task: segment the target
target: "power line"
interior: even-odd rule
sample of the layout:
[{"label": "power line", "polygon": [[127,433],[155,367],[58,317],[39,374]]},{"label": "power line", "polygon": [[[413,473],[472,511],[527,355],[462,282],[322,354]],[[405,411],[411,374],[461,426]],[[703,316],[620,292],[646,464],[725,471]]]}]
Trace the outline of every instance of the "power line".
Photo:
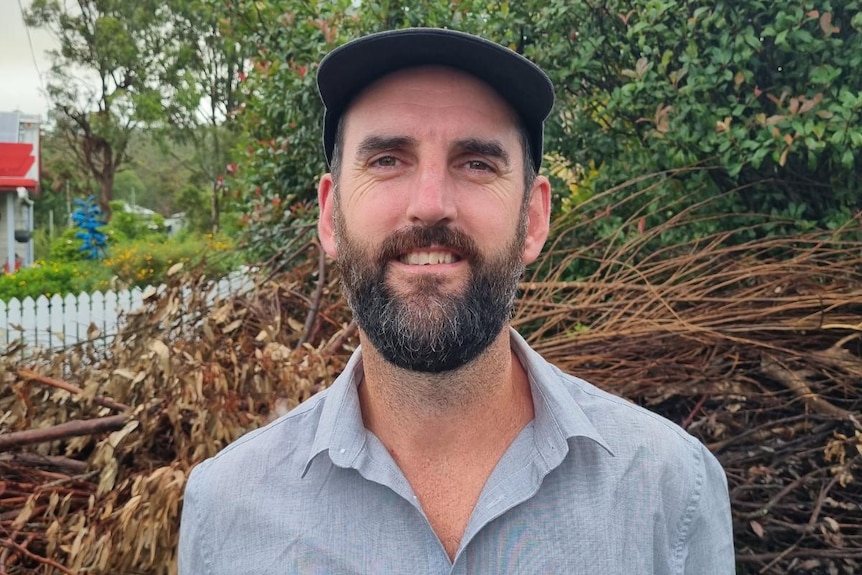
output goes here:
[{"label": "power line", "polygon": [[32,62],[37,73],[43,94],[45,90],[42,74],[36,58],[29,26],[28,27],[24,17],[24,9],[22,4],[22,0],[16,0],[19,7],[19,12],[27,37]]}]

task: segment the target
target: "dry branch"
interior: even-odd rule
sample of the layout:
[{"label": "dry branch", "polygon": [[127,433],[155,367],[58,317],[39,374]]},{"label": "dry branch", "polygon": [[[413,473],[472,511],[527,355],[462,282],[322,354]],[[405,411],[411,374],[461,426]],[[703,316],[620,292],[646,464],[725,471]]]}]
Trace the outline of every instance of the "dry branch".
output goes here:
[{"label": "dry branch", "polygon": [[848,411],[835,406],[825,399],[816,394],[806,382],[803,375],[781,366],[773,359],[765,359],[761,364],[760,369],[764,374],[786,386],[805,402],[814,412],[841,419],[845,419],[850,415]]},{"label": "dry branch", "polygon": [[[19,377],[26,381],[34,381],[67,391],[75,395],[79,395],[83,393],[82,389],[65,381],[58,379],[44,376],[25,368],[19,368],[17,372]],[[126,411],[130,408],[123,404],[116,402],[109,398],[101,396],[97,396],[93,398],[93,402],[104,407],[117,411]]]},{"label": "dry branch", "polygon": [[45,428],[2,434],[0,434],[0,452],[23,446],[76,437],[89,435],[122,429],[128,419],[128,415],[116,415],[86,420],[75,420]]}]

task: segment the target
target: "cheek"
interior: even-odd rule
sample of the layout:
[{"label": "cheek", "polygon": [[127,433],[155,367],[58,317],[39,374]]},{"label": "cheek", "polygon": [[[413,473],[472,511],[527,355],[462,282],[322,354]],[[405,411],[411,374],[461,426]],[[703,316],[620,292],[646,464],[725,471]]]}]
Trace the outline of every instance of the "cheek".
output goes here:
[{"label": "cheek", "polygon": [[341,222],[341,236],[346,236],[356,243],[366,246],[374,246],[378,245],[395,230],[403,226],[403,219],[398,217],[395,211],[386,206],[382,205],[377,207],[368,208],[364,206],[355,208],[343,215]]},{"label": "cheek", "polygon": [[516,203],[496,197],[490,200],[469,199],[464,201],[459,211],[465,230],[482,237],[483,241],[487,238],[496,245],[503,241],[507,241],[517,233],[521,219],[521,210],[520,197]]},{"label": "cheek", "polygon": [[344,198],[341,205],[344,215],[346,226],[357,237],[361,237],[367,241],[382,234],[386,234],[403,225],[403,221],[407,210],[405,194],[399,193],[395,190],[386,190],[383,186],[365,185],[360,184],[352,188],[348,197]]}]

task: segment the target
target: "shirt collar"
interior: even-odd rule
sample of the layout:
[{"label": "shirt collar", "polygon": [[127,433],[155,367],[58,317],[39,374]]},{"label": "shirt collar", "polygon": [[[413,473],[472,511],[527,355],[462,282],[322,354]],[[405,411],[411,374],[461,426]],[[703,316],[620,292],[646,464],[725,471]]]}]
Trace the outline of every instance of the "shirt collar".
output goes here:
[{"label": "shirt collar", "polygon": [[366,430],[362,419],[358,393],[358,387],[363,377],[361,345],[353,353],[344,369],[329,388],[322,393],[326,394],[309,456],[302,474],[306,474],[313,459],[326,450],[334,464],[340,467],[351,467],[352,462],[356,459],[364,446]]},{"label": "shirt collar", "polygon": [[[568,451],[567,440],[576,437],[584,437],[597,443],[611,454],[611,449],[590,421],[568,389],[562,384],[563,374],[554,366],[543,359],[523,338],[518,332],[510,328],[511,345],[528,375],[532,390],[535,414],[534,425],[537,441],[541,445],[550,444],[559,449],[555,452],[564,454]],[[332,462],[339,467],[351,467],[365,445],[366,431],[362,419],[357,388],[363,377],[361,345],[352,355],[343,371],[325,392],[326,396],[309,456],[303,471],[304,476],[314,458],[324,451],[328,451]]]},{"label": "shirt collar", "polygon": [[565,454],[568,450],[568,439],[580,437],[590,440],[601,446],[611,455],[614,455],[607,442],[601,435],[579,404],[569,386],[563,384],[568,377],[529,346],[525,339],[515,329],[510,329],[511,346],[529,377],[533,397],[535,414],[533,423],[537,442],[542,447],[550,443],[553,447],[557,448],[556,453]]}]

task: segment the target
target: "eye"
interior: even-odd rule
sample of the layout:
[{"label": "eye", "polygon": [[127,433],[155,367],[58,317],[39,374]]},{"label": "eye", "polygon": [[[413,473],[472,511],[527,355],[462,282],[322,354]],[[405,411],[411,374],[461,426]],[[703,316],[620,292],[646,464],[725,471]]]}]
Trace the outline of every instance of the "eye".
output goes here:
[{"label": "eye", "polygon": [[398,163],[398,159],[394,156],[389,155],[385,156],[382,156],[375,159],[370,163],[374,166],[381,167],[395,167]]},{"label": "eye", "polygon": [[466,166],[469,170],[480,171],[486,171],[490,172],[493,171],[493,167],[487,163],[483,161],[479,160],[470,160],[466,162]]}]

